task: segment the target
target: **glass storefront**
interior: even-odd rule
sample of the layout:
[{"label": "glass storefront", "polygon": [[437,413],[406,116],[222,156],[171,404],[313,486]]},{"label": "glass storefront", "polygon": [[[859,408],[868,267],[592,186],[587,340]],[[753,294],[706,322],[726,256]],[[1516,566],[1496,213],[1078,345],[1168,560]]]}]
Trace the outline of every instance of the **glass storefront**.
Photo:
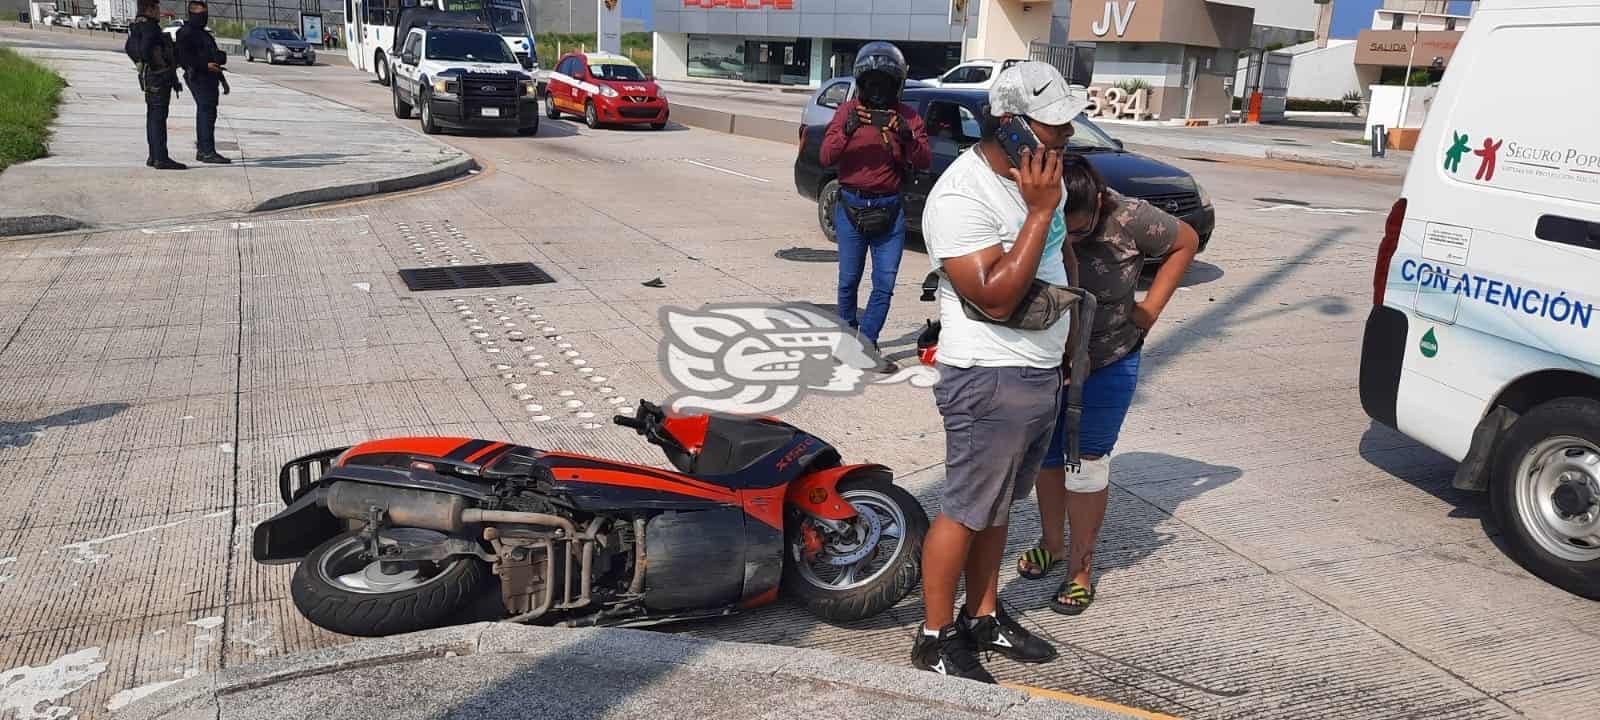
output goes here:
[{"label": "glass storefront", "polygon": [[687,73],[691,77],[727,79],[770,84],[807,84],[810,79],[811,53],[811,39],[747,39],[739,37],[700,35],[690,34],[688,38],[688,52]]},{"label": "glass storefront", "polygon": [[688,42],[687,74],[691,77],[744,80],[746,54],[744,38],[725,36],[689,35]]}]

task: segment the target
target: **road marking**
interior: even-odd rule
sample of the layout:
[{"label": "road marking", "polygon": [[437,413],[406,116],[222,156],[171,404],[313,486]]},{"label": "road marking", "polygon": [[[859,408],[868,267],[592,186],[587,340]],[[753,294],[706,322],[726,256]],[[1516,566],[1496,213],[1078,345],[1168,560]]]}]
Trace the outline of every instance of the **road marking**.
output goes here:
[{"label": "road marking", "polygon": [[1266,207],[1257,208],[1257,212],[1265,212],[1281,210],[1297,210],[1313,214],[1351,215],[1368,214],[1374,214],[1378,211],[1364,209],[1346,208],[1320,208],[1305,206],[1285,204],[1279,204]]},{"label": "road marking", "polygon": [[770,180],[719,167],[691,159],[686,159],[685,162],[704,168],[715,171],[739,177],[763,183],[769,183]]},{"label": "road marking", "polygon": [[1126,715],[1144,720],[1180,720],[1175,716],[1162,714],[1074,694],[1019,684],[1001,682],[1002,686],[1022,691],[1036,697],[1042,697],[1059,701],[1096,708]]}]

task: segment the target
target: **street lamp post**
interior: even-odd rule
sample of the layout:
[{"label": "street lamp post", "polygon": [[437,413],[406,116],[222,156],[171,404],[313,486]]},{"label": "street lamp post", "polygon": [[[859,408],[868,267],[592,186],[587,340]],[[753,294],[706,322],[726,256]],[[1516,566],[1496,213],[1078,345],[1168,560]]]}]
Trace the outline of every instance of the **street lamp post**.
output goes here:
[{"label": "street lamp post", "polygon": [[1413,70],[1416,47],[1420,38],[1420,15],[1414,26],[1414,38],[1410,48],[1410,53],[1403,83],[1403,95],[1400,107],[1400,115],[1396,123],[1395,128],[1403,128],[1409,103],[1409,81]]}]

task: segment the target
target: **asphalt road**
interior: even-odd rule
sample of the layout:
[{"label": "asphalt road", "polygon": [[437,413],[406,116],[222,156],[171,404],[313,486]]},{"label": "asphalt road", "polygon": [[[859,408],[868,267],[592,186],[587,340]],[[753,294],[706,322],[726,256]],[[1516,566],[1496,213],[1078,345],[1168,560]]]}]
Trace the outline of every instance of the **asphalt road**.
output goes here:
[{"label": "asphalt road", "polygon": [[[170,224],[0,244],[0,413],[0,488],[0,717],[97,716],[167,682],[264,657],[349,641],[308,626],[287,601],[288,567],[262,567],[249,560],[250,528],[275,508],[277,466],[294,455],[382,435],[429,433],[474,435],[659,463],[634,435],[603,423],[615,408],[668,394],[657,364],[660,307],[739,301],[833,303],[834,265],[775,258],[785,248],[827,249],[811,205],[793,193],[790,146],[691,130],[591,131],[572,121],[545,122],[537,138],[443,136],[486,162],[482,175],[428,191],[228,222]],[[1045,607],[1053,585],[1004,577],[1002,597],[1017,615],[1064,646],[1063,658],[1044,667],[992,661],[1000,678],[1188,717],[1584,717],[1600,700],[1600,671],[1585,663],[1600,609],[1524,574],[1495,545],[1483,498],[1449,489],[1452,463],[1365,419],[1354,388],[1374,250],[1398,182],[1346,171],[1223,158],[1166,158],[1202,180],[1218,204],[1219,229],[1148,342],[1141,388],[1114,460],[1112,504],[1100,548],[1099,599],[1083,617],[1062,618]],[[809,399],[785,417],[834,441],[849,461],[885,462],[934,510],[944,444],[929,392],[899,385],[870,387],[863,397]],[[916,595],[883,616],[845,629],[818,622],[788,602],[735,618],[674,628],[700,636],[827,649],[849,656],[904,664],[919,611]],[[509,291],[409,292],[397,268],[479,261],[535,261],[557,282]],[[390,111],[387,90],[346,68],[240,66],[235,69],[379,114]],[[926,259],[915,246],[906,252],[886,345],[904,358],[932,306],[916,301]],[[1037,516],[1024,505],[1014,520],[1009,560],[1037,536]]]}]

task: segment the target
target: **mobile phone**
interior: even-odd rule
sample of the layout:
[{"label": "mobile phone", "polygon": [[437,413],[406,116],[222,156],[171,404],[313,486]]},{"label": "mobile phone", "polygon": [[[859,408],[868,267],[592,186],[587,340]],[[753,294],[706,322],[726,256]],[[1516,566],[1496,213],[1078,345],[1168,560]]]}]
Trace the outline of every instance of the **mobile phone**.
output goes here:
[{"label": "mobile phone", "polygon": [[1014,115],[1002,122],[997,132],[997,139],[1009,158],[1013,166],[1020,169],[1022,161],[1022,152],[1025,147],[1031,152],[1039,152],[1041,143],[1024,118]]},{"label": "mobile phone", "polygon": [[884,110],[870,109],[869,112],[872,118],[872,124],[878,128],[887,128],[895,112],[891,110]]}]

